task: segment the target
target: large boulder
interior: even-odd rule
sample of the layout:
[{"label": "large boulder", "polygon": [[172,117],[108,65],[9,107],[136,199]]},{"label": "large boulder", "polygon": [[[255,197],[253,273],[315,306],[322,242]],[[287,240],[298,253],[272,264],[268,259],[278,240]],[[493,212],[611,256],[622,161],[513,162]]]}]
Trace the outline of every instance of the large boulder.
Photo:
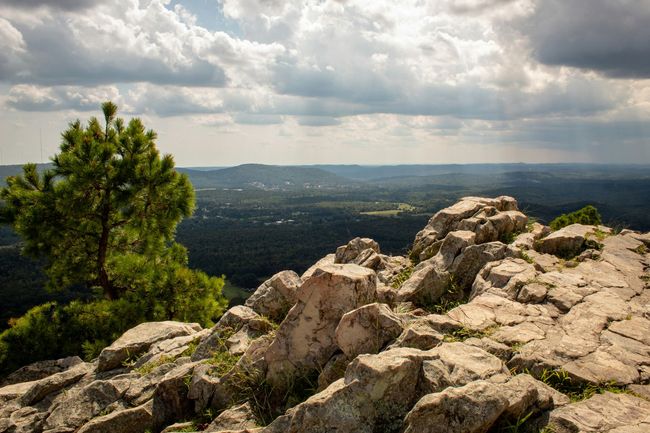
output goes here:
[{"label": "large boulder", "polygon": [[297,299],[297,292],[302,282],[299,276],[294,271],[283,271],[276,274],[266,281],[246,300],[245,305],[251,308],[256,312],[273,320],[279,322],[283,320],[289,310],[295,303]]},{"label": "large boulder", "polygon": [[[511,197],[503,196],[498,198],[465,197],[453,205],[437,212],[429,221],[426,227],[417,234],[412,249],[412,256],[424,260],[437,252],[433,247],[436,242],[443,238],[450,232],[456,230],[471,230],[481,237],[477,242],[485,242],[497,240],[499,236],[497,229],[493,227],[493,223],[487,220],[487,215],[493,216],[504,211],[517,211],[517,201]],[[487,207],[494,209],[480,215],[476,215]],[[490,231],[492,239],[488,239],[487,231]],[[476,216],[478,217],[472,221],[465,221]]]},{"label": "large boulder", "polygon": [[77,356],[68,357],[56,360],[49,360],[39,361],[22,367],[7,376],[4,380],[0,381],[0,388],[9,385],[38,380],[56,373],[62,372],[83,362],[82,359]]},{"label": "large boulder", "polygon": [[20,397],[21,404],[27,406],[32,405],[40,401],[47,396],[51,394],[59,391],[79,381],[85,376],[89,374],[92,370],[92,365],[88,363],[81,363],[67,370],[60,372],[39,380],[31,382],[29,389]]},{"label": "large boulder", "polygon": [[189,391],[194,369],[199,363],[188,363],[179,366],[170,371],[163,377],[160,380],[156,387],[152,401],[153,418],[152,420],[154,428],[159,429],[176,420],[183,419],[191,416],[194,412],[194,404],[188,397]]},{"label": "large boulder", "polygon": [[321,433],[336,431],[366,432],[371,433],[376,431],[393,432],[401,431],[404,417],[422,395],[432,392],[439,392],[448,387],[463,386],[469,381],[486,379],[498,375],[509,375],[503,363],[495,357],[479,349],[460,343],[453,343],[428,351],[406,348],[390,349],[375,355],[360,355],[349,364],[344,377],[289,411],[286,415],[277,419],[265,429],[263,433],[296,433],[300,432]]},{"label": "large boulder", "polygon": [[45,425],[45,429],[63,428],[77,429],[91,419],[99,415],[112,404],[121,398],[130,385],[130,381],[126,380],[116,380],[110,381],[98,380],[78,389],[74,389],[61,395],[52,405],[50,409],[51,413],[46,420]]},{"label": "large boulder", "polygon": [[434,303],[449,290],[451,282],[451,275],[443,269],[441,269],[435,264],[427,262],[423,262],[423,266],[413,272],[409,279],[402,284],[397,293],[396,300],[400,302],[412,302],[418,305],[429,305]]},{"label": "large boulder", "polygon": [[[569,258],[577,255],[584,249],[589,246],[595,246],[598,240],[597,235],[601,236],[612,231],[604,227],[599,227],[588,225],[576,224],[572,224],[550,234],[537,242],[536,248],[539,252],[556,255],[565,258]],[[591,243],[587,243],[590,239]]]},{"label": "large boulder", "polygon": [[521,259],[512,258],[508,258],[501,261],[488,263],[478,274],[472,286],[472,290],[470,295],[470,299],[475,298],[485,293],[492,293],[507,299],[516,299],[520,289],[528,283],[533,281],[537,276],[537,271],[533,265]]},{"label": "large boulder", "polygon": [[369,250],[376,253],[380,252],[379,244],[375,241],[369,238],[362,238],[356,237],[345,245],[338,247],[335,256],[335,263],[341,264],[350,263],[357,259],[362,252]]},{"label": "large boulder", "polygon": [[640,433],[650,431],[650,402],[641,398],[628,394],[623,393],[617,394],[606,392],[602,394],[598,394],[584,401],[562,407],[554,410],[550,413],[549,426],[554,433],[572,433],[577,432],[594,433],[601,432],[624,433]]},{"label": "large boulder", "polygon": [[459,388],[450,387],[438,393],[427,395],[420,399],[406,417],[404,433],[485,433],[508,407],[508,400],[504,395],[499,385],[483,381],[471,383]]},{"label": "large boulder", "polygon": [[222,432],[245,429],[249,428],[253,429],[258,427],[252,407],[249,403],[245,403],[226,410],[222,412],[219,416],[212,421],[204,431],[212,433]]},{"label": "large boulder", "polygon": [[500,242],[497,241],[475,245],[471,245],[464,249],[461,254],[454,258],[453,262],[448,270],[454,275],[454,283],[457,289],[465,293],[469,291],[478,273],[487,263],[504,259],[509,252],[507,246]]},{"label": "large boulder", "polygon": [[142,405],[134,408],[115,411],[103,416],[95,418],[90,421],[77,431],[77,433],[113,433],[117,432],[124,433],[141,433],[151,429],[153,418],[152,413],[154,404],[150,401]]},{"label": "large boulder", "polygon": [[341,265],[333,264],[317,269],[309,279],[304,282],[298,294],[298,300],[278,329],[275,339],[266,352],[265,359],[268,367],[267,380],[276,386],[282,388],[290,376],[322,367],[336,351],[335,330],[343,315],[350,311],[372,302],[376,299],[376,274],[372,270],[355,265]]},{"label": "large boulder", "polygon": [[202,329],[197,323],[182,323],[170,321],[164,321],[162,322],[148,322],[140,324],[126,332],[109,346],[102,350],[98,359],[97,370],[101,372],[113,369],[121,366],[123,362],[142,353],[147,351],[153,344],[163,340],[170,339],[181,336],[185,336],[194,334]]},{"label": "large boulder", "polygon": [[399,317],[385,304],[373,303],[349,312],[344,315],[338,325],[335,332],[337,345],[350,360],[363,353],[377,353],[389,342],[397,337],[402,331],[403,324]]}]

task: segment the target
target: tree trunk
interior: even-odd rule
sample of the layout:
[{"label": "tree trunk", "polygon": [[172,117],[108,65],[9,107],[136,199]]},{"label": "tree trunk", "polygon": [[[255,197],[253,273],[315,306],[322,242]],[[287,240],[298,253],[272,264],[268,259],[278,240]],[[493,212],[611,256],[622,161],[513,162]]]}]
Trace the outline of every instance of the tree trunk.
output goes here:
[{"label": "tree trunk", "polygon": [[[98,246],[97,265],[97,282],[103,290],[104,294],[108,299],[113,300],[117,298],[118,294],[115,288],[109,279],[109,277],[105,267],[107,254],[110,229],[109,225],[110,207],[107,202],[105,203],[102,210],[101,220],[102,230]],[[106,194],[108,197],[108,190]]]}]

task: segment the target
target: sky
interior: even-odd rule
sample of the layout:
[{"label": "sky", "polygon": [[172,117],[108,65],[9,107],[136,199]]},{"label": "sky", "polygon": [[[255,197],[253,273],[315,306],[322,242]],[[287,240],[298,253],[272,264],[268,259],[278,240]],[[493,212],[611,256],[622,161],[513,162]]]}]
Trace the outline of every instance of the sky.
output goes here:
[{"label": "sky", "polygon": [[60,0],[0,0],[0,164],[43,162],[57,152],[61,133],[72,120],[100,116],[99,103],[112,99],[119,107],[122,118],[139,117],[158,134],[158,146],[181,166],[225,166],[243,163],[292,164],[403,164],[542,162],[650,163],[650,0]]}]

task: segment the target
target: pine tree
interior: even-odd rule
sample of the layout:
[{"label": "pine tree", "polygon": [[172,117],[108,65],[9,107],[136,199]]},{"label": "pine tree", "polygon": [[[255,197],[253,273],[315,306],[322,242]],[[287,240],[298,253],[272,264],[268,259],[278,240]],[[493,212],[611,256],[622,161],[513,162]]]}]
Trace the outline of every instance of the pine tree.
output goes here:
[{"label": "pine tree", "polygon": [[[165,304],[166,316],[172,318],[176,309],[171,299],[178,299],[178,291],[187,290],[187,299],[193,299],[195,287],[173,287],[174,293],[164,297],[169,285],[186,283],[207,284],[212,288],[199,297],[215,297],[209,316],[219,313],[224,304],[220,292],[223,282],[210,281],[206,276],[186,269],[187,257],[186,250],[173,242],[175,228],[182,218],[192,215],[194,204],[194,192],[188,177],[175,171],[173,158],[169,155],[161,156],[155,146],[156,132],[146,129],[137,117],[126,123],[116,116],[117,108],[111,101],[102,104],[105,123],[103,127],[97,119],[92,117],[85,127],[77,119],[63,132],[60,152],[52,158],[52,168],[39,175],[35,164],[24,165],[23,175],[7,178],[8,186],[0,191],[0,197],[4,200],[3,219],[11,224],[24,240],[24,254],[45,258],[50,290],[64,289],[74,285],[84,285],[113,301],[136,291],[147,290],[152,299]],[[151,277],[145,281],[137,275],[146,275]]]}]

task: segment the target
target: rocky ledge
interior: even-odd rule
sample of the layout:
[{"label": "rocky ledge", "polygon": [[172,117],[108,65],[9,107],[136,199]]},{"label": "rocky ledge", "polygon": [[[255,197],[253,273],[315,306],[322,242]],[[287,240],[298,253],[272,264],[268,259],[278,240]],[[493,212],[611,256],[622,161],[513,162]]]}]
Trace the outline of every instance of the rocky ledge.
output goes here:
[{"label": "rocky ledge", "polygon": [[553,232],[547,227],[528,220],[511,197],[486,198],[468,197],[434,215],[415,240],[410,257],[386,256],[374,240],[357,238],[321,260],[301,276],[286,270],[266,281],[244,305],[231,308],[212,329],[176,322],[144,323],[128,331],[90,363],[75,357],[29,365],[7,377],[0,388],[0,432],[189,432],[420,432],[583,432],[640,433],[650,431],[650,235],[627,230],[617,233],[606,227],[575,225]]}]

